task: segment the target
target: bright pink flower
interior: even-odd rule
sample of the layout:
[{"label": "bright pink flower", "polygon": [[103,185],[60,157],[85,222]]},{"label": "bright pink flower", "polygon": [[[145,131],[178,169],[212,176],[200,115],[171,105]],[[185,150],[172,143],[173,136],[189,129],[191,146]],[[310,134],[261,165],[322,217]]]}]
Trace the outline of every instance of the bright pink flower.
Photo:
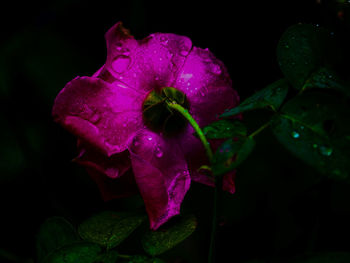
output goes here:
[{"label": "bright pink flower", "polygon": [[[164,87],[173,87],[185,94],[189,103],[189,111],[200,126],[205,126],[215,120],[225,109],[235,107],[240,99],[231,86],[231,80],[223,63],[214,57],[210,51],[194,47],[189,38],[173,34],[155,33],[140,41],[134,39],[121,23],[117,23],[105,35],[107,43],[107,61],[92,77],[78,77],[67,84],[57,97],[53,109],[54,119],[79,138],[78,143],[80,153],[76,161],[87,167],[90,174],[97,183],[105,200],[129,195],[138,190],[143,197],[152,229],[156,229],[170,218],[179,213],[181,203],[189,187],[192,180],[213,186],[213,180],[197,171],[202,164],[209,164],[204,149],[191,126],[187,125],[179,132],[170,136],[151,130],[144,122],[142,107],[145,99],[152,90],[160,90]],[[224,176],[224,190],[234,193],[234,173]]]}]

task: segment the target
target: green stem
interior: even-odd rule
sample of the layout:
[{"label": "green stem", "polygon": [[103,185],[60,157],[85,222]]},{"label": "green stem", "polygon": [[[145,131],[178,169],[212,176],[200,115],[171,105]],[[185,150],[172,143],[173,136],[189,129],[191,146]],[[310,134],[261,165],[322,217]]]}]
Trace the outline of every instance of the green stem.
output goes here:
[{"label": "green stem", "polygon": [[212,162],[213,158],[213,153],[210,147],[210,145],[205,136],[203,132],[196,121],[193,118],[188,111],[188,110],[183,107],[175,102],[167,102],[167,104],[170,108],[175,110],[182,114],[182,116],[186,118],[192,126],[196,132],[204,147],[210,162]]},{"label": "green stem", "polygon": [[270,125],[270,122],[268,122],[266,123],[260,127],[255,131],[248,136],[252,138],[258,134]]},{"label": "green stem", "polygon": [[[222,190],[222,175],[214,177],[215,182],[214,193],[213,216],[211,234],[209,251],[208,262],[213,263],[215,262],[215,251],[216,235],[216,231],[218,222],[218,205],[220,202],[220,198]],[[167,104],[170,108],[175,110],[182,114],[182,116],[186,118],[192,126],[196,132],[204,147],[210,163],[212,163],[213,159],[213,153],[210,147],[210,145],[201,129],[198,124],[189,113],[187,109],[184,108],[180,105],[175,102],[167,102]]]}]

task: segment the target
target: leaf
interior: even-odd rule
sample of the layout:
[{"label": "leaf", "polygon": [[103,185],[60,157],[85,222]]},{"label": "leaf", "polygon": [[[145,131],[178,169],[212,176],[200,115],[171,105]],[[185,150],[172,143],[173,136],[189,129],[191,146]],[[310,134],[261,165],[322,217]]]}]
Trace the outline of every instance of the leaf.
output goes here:
[{"label": "leaf", "polygon": [[341,252],[329,252],[327,253],[320,253],[315,255],[309,256],[304,259],[301,259],[297,260],[291,262],[295,263],[342,263],[346,263],[350,262],[350,255],[349,253]]},{"label": "leaf", "polygon": [[104,254],[97,256],[95,260],[94,259],[94,263],[113,263],[117,262],[118,257],[119,255],[117,251],[111,250]]},{"label": "leaf", "polygon": [[253,95],[245,100],[238,106],[223,113],[220,117],[225,118],[234,116],[238,114],[246,111],[265,108],[269,107],[276,111],[280,106],[283,102],[287,94],[288,90],[288,85],[285,79],[281,79],[269,85],[265,88],[257,92]]},{"label": "leaf", "polygon": [[74,228],[68,221],[61,217],[53,217],[46,220],[41,226],[37,235],[36,241],[37,255],[38,261],[40,262],[49,254],[53,251],[63,246],[77,242],[80,240]]},{"label": "leaf", "polygon": [[327,94],[316,92],[310,92],[295,98],[287,103],[282,110],[282,114],[275,116],[272,122],[272,129],[277,138],[288,150],[301,159],[321,172],[335,178],[347,178],[349,173],[350,141],[350,125],[349,107],[342,103],[337,97]]},{"label": "leaf", "polygon": [[137,256],[132,256],[132,258],[127,262],[130,263],[165,263],[164,261],[158,258],[150,258],[146,256],[142,256],[136,255]]},{"label": "leaf", "polygon": [[322,66],[335,64],[340,57],[335,39],[332,33],[329,32],[323,28],[308,24],[297,24],[288,28],[282,36],[277,47],[277,59],[283,73],[293,86],[295,88],[299,90],[302,89],[305,83],[312,73],[318,70]]},{"label": "leaf", "polygon": [[46,263],[93,263],[98,262],[94,260],[97,260],[102,252],[102,248],[96,244],[84,242],[79,242],[81,243],[77,243],[65,246],[55,251],[48,256],[43,262]]},{"label": "leaf", "polygon": [[78,228],[78,231],[80,235],[84,240],[96,243],[101,245],[109,249],[113,248],[117,246],[126,238],[144,221],[145,217],[144,215],[138,215],[131,213],[123,212],[119,212],[105,211],[91,217],[83,222]]},{"label": "leaf", "polygon": [[237,137],[246,136],[247,131],[245,125],[243,124],[239,121],[234,121],[234,122],[227,120],[221,120],[214,122],[207,126],[203,128],[203,132],[207,139],[220,139]]},{"label": "leaf", "polygon": [[337,74],[337,73],[330,69],[324,67],[320,67],[316,72],[314,72],[306,82],[303,88],[304,90],[312,88],[327,89],[332,89],[337,90],[344,93],[345,95],[350,96],[350,88],[349,84],[345,83]]},{"label": "leaf", "polygon": [[142,238],[142,244],[145,251],[152,256],[159,255],[172,248],[184,240],[193,233],[197,225],[196,219],[193,215],[189,215],[179,219],[174,225],[169,226],[165,227],[161,227],[159,230],[155,231],[148,230]]},{"label": "leaf", "polygon": [[214,159],[212,168],[214,175],[220,175],[224,174],[233,170],[245,160],[249,155],[252,151],[255,145],[255,140],[251,137],[246,137],[239,140],[233,139],[226,140],[216,151],[214,155]]}]

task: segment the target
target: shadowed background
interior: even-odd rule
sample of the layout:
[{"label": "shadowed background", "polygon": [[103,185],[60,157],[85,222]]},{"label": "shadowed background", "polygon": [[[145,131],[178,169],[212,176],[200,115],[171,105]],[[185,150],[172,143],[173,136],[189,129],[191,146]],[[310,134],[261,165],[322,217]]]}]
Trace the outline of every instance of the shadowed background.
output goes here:
[{"label": "shadowed background", "polygon": [[[95,185],[88,177],[84,169],[71,162],[76,155],[75,138],[52,121],[51,108],[55,97],[65,84],[76,76],[92,75],[104,62],[106,54],[104,33],[118,21],[122,21],[135,37],[140,39],[154,32],[170,32],[190,37],[194,45],[211,50],[227,66],[235,88],[243,99],[282,76],[276,61],[275,50],[280,37],[287,27],[298,22],[317,23],[321,25],[333,23],[332,18],[316,1],[236,1],[232,4],[227,1],[216,0],[210,3],[185,1],[162,2],[137,0],[108,2],[103,0],[92,2],[74,0],[45,3],[33,2],[19,3],[12,0],[4,10],[5,14],[1,16],[0,71],[0,196],[1,203],[0,244],[0,262],[10,262],[14,255],[24,258],[35,258],[35,235],[40,225],[48,216],[62,215],[76,225],[93,213],[105,209],[121,209],[130,207],[143,201],[136,197],[130,200],[103,202]],[[311,252],[345,250],[349,248],[350,193],[346,194],[346,187],[339,183],[324,181],[318,183],[318,174],[283,149],[268,131],[261,134],[254,152],[237,172],[237,194],[231,195],[225,194],[219,235],[218,254],[223,262],[245,262],[256,259],[266,260],[292,257]],[[162,257],[170,262],[205,262],[209,240],[212,198],[213,189],[193,183],[183,205],[183,210],[195,213],[199,223],[198,230],[187,240]],[[256,113],[245,115],[246,122],[252,130],[265,120]],[[121,249],[132,251],[139,249],[135,235]]]}]

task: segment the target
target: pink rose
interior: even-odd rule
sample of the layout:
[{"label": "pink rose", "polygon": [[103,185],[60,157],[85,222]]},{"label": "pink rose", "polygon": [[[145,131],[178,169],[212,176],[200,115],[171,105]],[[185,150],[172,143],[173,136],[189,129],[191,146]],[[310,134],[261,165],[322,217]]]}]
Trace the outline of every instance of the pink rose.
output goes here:
[{"label": "pink rose", "polygon": [[[150,100],[150,93],[161,94],[165,87],[173,87],[186,97],[188,110],[201,127],[213,122],[225,109],[235,107],[239,101],[238,95],[232,88],[231,80],[223,63],[214,57],[210,50],[193,47],[190,39],[184,36],[164,33],[155,33],[142,40],[135,40],[119,21],[105,35],[107,46],[107,61],[92,77],[78,77],[68,83],[56,98],[53,109],[54,120],[78,137],[78,146],[80,153],[76,161],[87,167],[88,172],[96,182],[105,200],[126,196],[139,191],[143,198],[152,229],[156,229],[170,218],[179,213],[181,203],[190,185],[191,180],[213,186],[214,182],[211,178],[198,172],[198,167],[209,163],[200,140],[193,135],[194,131],[190,125],[177,116],[163,108],[153,110],[154,116],[149,117],[145,113],[147,104]],[[234,172],[224,176],[224,190],[234,193]]]}]

